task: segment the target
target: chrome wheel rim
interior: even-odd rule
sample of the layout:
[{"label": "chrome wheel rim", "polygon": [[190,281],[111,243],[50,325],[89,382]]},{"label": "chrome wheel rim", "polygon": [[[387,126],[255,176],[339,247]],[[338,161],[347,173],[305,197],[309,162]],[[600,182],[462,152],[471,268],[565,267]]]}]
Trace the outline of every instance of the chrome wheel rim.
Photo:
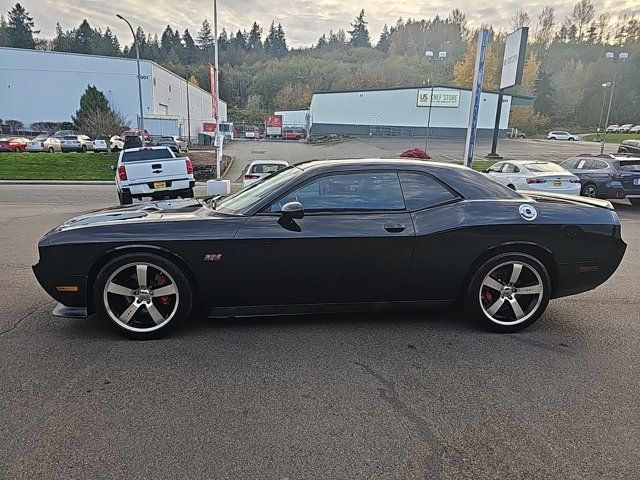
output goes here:
[{"label": "chrome wheel rim", "polygon": [[112,273],[105,285],[103,293],[103,300],[106,312],[112,320],[119,326],[132,332],[151,332],[162,327],[172,320],[176,313],[179,303],[179,295],[176,283],[172,277],[163,269],[153,264],[144,262],[128,263]]},{"label": "chrome wheel rim", "polygon": [[587,197],[593,198],[596,196],[596,192],[594,187],[590,186],[587,186],[584,191],[584,195]]},{"label": "chrome wheel rim", "polygon": [[485,277],[481,285],[479,296],[480,305],[484,315],[494,323],[507,326],[519,324],[526,321],[536,313],[542,301],[544,293],[544,285],[538,272],[528,264],[516,261],[503,263],[493,268]]}]

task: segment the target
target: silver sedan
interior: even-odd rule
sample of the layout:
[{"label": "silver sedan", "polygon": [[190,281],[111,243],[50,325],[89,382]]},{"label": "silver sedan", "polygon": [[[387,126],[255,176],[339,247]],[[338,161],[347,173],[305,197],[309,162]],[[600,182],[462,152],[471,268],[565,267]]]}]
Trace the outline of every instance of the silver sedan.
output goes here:
[{"label": "silver sedan", "polygon": [[56,152],[60,152],[61,150],[60,138],[53,137],[48,134],[41,134],[31,140],[27,143],[26,150],[28,152],[47,152],[51,153]]}]

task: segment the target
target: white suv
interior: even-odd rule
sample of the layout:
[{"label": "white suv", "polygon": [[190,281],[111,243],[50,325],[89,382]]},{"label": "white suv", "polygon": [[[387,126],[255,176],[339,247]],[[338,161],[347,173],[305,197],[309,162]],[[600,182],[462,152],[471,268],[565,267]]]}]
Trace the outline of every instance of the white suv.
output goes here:
[{"label": "white suv", "polygon": [[579,137],[576,135],[570,134],[569,132],[563,131],[552,131],[547,134],[547,139],[554,140],[559,140],[578,141]]}]

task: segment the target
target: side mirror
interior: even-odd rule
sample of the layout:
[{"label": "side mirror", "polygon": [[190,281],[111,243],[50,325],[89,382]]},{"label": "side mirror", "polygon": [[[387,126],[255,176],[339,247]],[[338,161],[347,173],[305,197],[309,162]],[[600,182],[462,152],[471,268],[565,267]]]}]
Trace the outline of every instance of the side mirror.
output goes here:
[{"label": "side mirror", "polygon": [[303,207],[301,203],[296,201],[292,201],[285,204],[281,209],[281,218],[284,223],[288,223],[295,219],[302,219],[304,216],[304,211]]},{"label": "side mirror", "polygon": [[483,173],[489,173],[490,169],[488,168],[484,170],[483,169]]},{"label": "side mirror", "polygon": [[116,169],[116,165],[114,164],[112,164],[108,166],[108,169],[112,171],[115,171]]}]

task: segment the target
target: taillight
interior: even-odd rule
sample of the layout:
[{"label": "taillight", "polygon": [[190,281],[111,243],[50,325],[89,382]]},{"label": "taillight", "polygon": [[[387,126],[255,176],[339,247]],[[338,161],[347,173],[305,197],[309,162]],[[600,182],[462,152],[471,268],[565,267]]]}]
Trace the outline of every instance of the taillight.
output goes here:
[{"label": "taillight", "polygon": [[186,159],[186,164],[187,172],[189,175],[193,174],[193,167],[192,162],[188,159]]},{"label": "taillight", "polygon": [[117,170],[119,179],[120,181],[124,181],[128,179],[127,178],[126,169],[124,165],[120,165]]},{"label": "taillight", "polygon": [[529,184],[547,183],[547,180],[542,178],[532,177],[531,178],[527,178],[526,181]]},{"label": "taillight", "polygon": [[613,179],[620,180],[628,176],[620,173],[609,173],[609,176]]},{"label": "taillight", "polygon": [[260,177],[257,175],[246,174],[245,176],[244,174],[244,179],[247,180],[257,179]]}]

